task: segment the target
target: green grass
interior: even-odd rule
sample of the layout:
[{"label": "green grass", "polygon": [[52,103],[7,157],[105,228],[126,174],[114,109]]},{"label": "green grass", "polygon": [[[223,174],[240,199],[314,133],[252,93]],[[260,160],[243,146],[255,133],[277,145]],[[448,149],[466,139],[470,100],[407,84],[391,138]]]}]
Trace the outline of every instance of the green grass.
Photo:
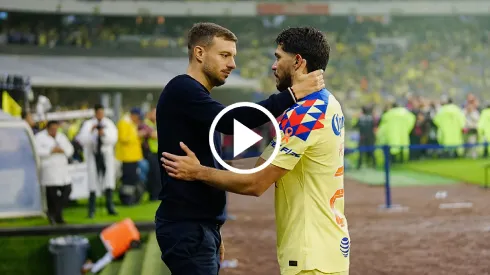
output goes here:
[{"label": "green grass", "polygon": [[[85,224],[108,223],[117,222],[125,218],[130,218],[135,222],[146,222],[154,220],[155,212],[160,202],[147,202],[146,196],[140,204],[133,206],[122,206],[117,199],[115,199],[116,205],[116,209],[120,215],[116,216],[109,216],[104,206],[104,201],[101,197],[97,204],[97,210],[94,219],[87,218],[88,211],[87,210],[87,200],[80,200],[77,205],[70,206],[64,210],[64,217],[68,224]],[[34,218],[12,219],[0,220],[0,227],[23,227],[42,226],[49,225],[48,220],[43,217],[38,217]]]},{"label": "green grass", "polygon": [[[31,274],[44,275],[54,275],[54,264],[52,256],[48,249],[49,239],[57,236],[9,237],[0,237],[0,248],[2,248],[2,256],[0,262],[0,274],[33,275]],[[81,224],[110,223],[117,222],[128,217],[137,222],[146,222],[154,220],[155,212],[160,202],[148,202],[146,196],[140,204],[133,206],[122,206],[116,198],[115,202],[119,216],[109,216],[104,207],[104,200],[100,199],[98,203],[96,215],[94,219],[87,219],[87,201],[83,200],[65,210],[64,213],[65,220],[70,224]],[[134,275],[141,274],[143,262],[147,262],[153,267],[161,273],[154,273],[148,270],[149,274],[170,274],[165,272],[166,267],[160,259],[158,247],[155,240],[151,252],[153,260],[144,256],[148,245],[144,244],[142,248],[130,251],[124,258],[115,261],[108,265],[100,274],[103,275]],[[27,227],[48,225],[47,219],[42,217],[34,218],[0,220],[0,227]],[[88,257],[94,262],[104,256],[106,250],[99,238],[99,234],[81,234],[89,239],[91,246]],[[148,242],[148,233],[141,232],[141,237],[142,243]]]},{"label": "green grass", "polygon": [[123,260],[117,260],[119,261],[114,261],[104,268],[100,273],[100,275],[118,275],[119,272],[122,265]]},{"label": "green grass", "polygon": [[[0,237],[0,246],[2,249],[2,254],[0,262],[0,274],[33,275],[54,275],[54,261],[52,256],[48,249],[49,239],[59,235],[51,236],[15,237]],[[106,250],[101,241],[98,234],[82,234],[90,241],[90,248],[88,256],[94,262],[105,255]],[[122,261],[116,261],[107,266],[107,272],[104,268],[104,274],[111,275],[118,274],[121,268]],[[141,238],[142,244],[148,240],[148,233],[141,233]],[[139,273],[123,273],[134,275]]]},{"label": "green grass", "polygon": [[484,170],[483,166],[490,163],[490,159],[439,159],[437,160],[427,160],[408,163],[400,165],[400,168],[421,172],[433,174],[469,183],[478,184],[484,184]]},{"label": "green grass", "polygon": [[159,248],[155,233],[149,235],[144,259],[140,275],[151,275],[155,274],[164,275],[170,275],[170,272],[161,259],[161,252]]},{"label": "green grass", "polygon": [[[431,185],[454,184],[459,182],[442,176],[418,172],[405,169],[395,168],[390,171],[390,186],[394,187],[399,186],[410,186]],[[347,178],[355,179],[357,181],[371,185],[384,185],[386,180],[385,179],[385,170],[363,169],[359,170],[353,169],[348,169],[345,174]]]},{"label": "green grass", "polygon": [[133,275],[138,274],[140,273],[145,255],[146,244],[144,245],[138,249],[133,249],[127,252],[124,258],[123,262],[118,275]]},{"label": "green grass", "polygon": [[[24,274],[29,275],[33,274],[46,275],[50,275],[54,274],[54,264],[53,259],[48,249],[49,239],[58,236],[36,236],[32,237],[0,237],[0,246],[2,249],[2,254],[0,264],[0,274],[15,274],[19,275]],[[88,237],[91,247],[89,257],[97,259],[101,257],[105,254],[105,249],[97,234],[87,234],[83,236]]]}]

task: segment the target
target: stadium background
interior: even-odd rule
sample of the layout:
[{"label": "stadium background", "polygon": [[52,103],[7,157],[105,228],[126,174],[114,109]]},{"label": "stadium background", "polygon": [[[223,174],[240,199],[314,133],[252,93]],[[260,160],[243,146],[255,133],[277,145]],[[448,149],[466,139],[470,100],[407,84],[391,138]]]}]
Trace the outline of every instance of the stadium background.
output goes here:
[{"label": "stadium background", "polygon": [[[425,147],[437,153],[426,155],[421,159],[386,166],[382,149],[377,150],[378,167],[356,170],[358,133],[353,127],[362,106],[371,105],[377,117],[381,116],[386,106],[394,102],[411,109],[416,101],[417,108],[429,113],[448,97],[463,109],[470,94],[475,96],[482,110],[489,100],[490,66],[490,4],[486,1],[334,1],[324,2],[288,1],[222,1],[218,2],[196,1],[175,2],[159,1],[101,1],[3,0],[0,6],[0,73],[28,76],[34,100],[41,94],[49,98],[55,111],[85,110],[105,97],[122,99],[116,113],[121,113],[134,106],[152,106],[167,80],[185,70],[187,59],[185,33],[195,22],[210,21],[226,26],[238,36],[237,68],[225,86],[213,92],[213,97],[226,104],[242,101],[257,101],[276,91],[271,69],[275,36],[285,27],[308,25],[324,31],[331,45],[331,59],[325,74],[327,88],[342,102],[346,119],[346,210],[352,236],[352,257],[351,274],[490,274],[488,262],[490,245],[484,237],[490,229],[490,219],[487,208],[488,192],[478,187],[485,183],[485,168],[490,162],[481,149],[477,155],[453,159],[440,158],[441,147]],[[259,199],[230,195],[229,211],[238,219],[228,222],[223,231],[229,259],[238,259],[238,267],[223,269],[222,274],[276,274],[272,194],[270,190]],[[7,274],[52,274],[52,263],[47,248],[48,236],[10,237],[5,233],[0,242],[4,250],[0,256],[0,270]],[[141,270],[142,275],[164,272],[150,231],[144,235],[148,241],[143,248],[112,264],[105,270],[106,274],[129,274],[127,270]],[[122,216],[114,218],[100,212],[95,221],[85,219],[85,201],[65,210],[69,224],[111,223],[127,216],[138,222],[152,222],[157,203],[149,202],[130,208],[119,207]],[[45,218],[0,220],[0,229],[34,228],[48,224]],[[95,259],[104,252],[95,232],[89,235]],[[27,105],[23,96],[8,91],[21,107]],[[79,118],[66,120],[67,128]],[[62,234],[52,229],[51,235]],[[393,204],[386,208],[388,199]]]}]

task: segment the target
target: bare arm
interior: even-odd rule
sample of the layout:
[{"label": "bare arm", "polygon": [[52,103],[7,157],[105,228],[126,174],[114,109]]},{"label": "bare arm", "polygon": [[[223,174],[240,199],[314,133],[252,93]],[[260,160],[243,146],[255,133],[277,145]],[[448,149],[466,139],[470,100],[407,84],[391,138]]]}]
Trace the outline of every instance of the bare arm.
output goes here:
[{"label": "bare arm", "polygon": [[228,164],[240,169],[249,169],[255,167],[256,164],[259,158],[257,157],[252,157],[248,158],[244,158],[235,160],[227,161],[225,162]]},{"label": "bare arm", "polygon": [[[164,153],[162,160],[164,168],[170,176],[178,179],[190,181],[197,180],[204,181],[209,185],[219,189],[239,194],[253,196],[261,196],[272,184],[278,180],[288,172],[288,170],[272,165],[267,166],[265,169],[253,174],[238,174],[228,171],[211,168],[200,165],[199,161],[194,154],[185,144],[181,143],[182,149],[186,152],[187,156],[177,156],[172,154]],[[262,164],[264,160],[259,158],[256,164],[257,167]]]}]

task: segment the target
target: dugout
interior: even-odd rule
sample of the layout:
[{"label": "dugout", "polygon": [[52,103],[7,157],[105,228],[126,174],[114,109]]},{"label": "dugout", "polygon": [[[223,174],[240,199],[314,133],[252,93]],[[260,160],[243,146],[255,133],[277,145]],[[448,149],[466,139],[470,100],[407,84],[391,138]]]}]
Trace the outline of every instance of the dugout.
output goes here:
[{"label": "dugout", "polygon": [[44,215],[44,204],[41,186],[39,180],[39,159],[35,150],[33,134],[27,123],[20,119],[11,116],[0,110],[0,191],[0,218],[9,218],[35,216],[39,216]]}]

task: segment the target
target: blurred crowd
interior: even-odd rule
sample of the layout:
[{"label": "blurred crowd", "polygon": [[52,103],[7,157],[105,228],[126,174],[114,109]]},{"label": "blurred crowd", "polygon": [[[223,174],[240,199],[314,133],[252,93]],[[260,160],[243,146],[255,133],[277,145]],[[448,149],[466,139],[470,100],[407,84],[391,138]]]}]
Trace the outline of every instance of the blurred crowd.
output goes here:
[{"label": "blurred crowd", "polygon": [[273,58],[274,38],[284,27],[306,25],[313,26],[325,32],[331,44],[331,59],[325,75],[328,88],[347,104],[357,108],[366,103],[380,103],[388,97],[403,98],[408,94],[423,95],[435,100],[444,94],[461,101],[467,94],[486,95],[490,82],[490,57],[489,42],[490,16],[437,16],[427,17],[355,16],[264,16],[251,18],[243,17],[190,18],[172,17],[120,17],[41,15],[30,15],[10,13],[8,19],[1,23],[8,44],[30,44],[42,47],[64,47],[68,46],[82,48],[108,47],[112,51],[133,46],[143,51],[147,48],[159,48],[170,56],[186,56],[186,32],[196,21],[212,21],[230,28],[239,37],[236,73],[245,78],[261,79],[263,92],[275,91],[275,83],[270,69]]},{"label": "blurred crowd", "polygon": [[[376,145],[391,145],[391,155],[393,163],[436,157],[466,157],[471,158],[488,157],[490,137],[490,102],[483,103],[473,94],[468,94],[464,102],[455,102],[452,98],[444,96],[437,100],[433,100],[420,96],[409,96],[404,104],[388,102],[382,110],[379,106],[365,105],[359,114],[355,115],[352,125],[359,132],[359,147],[363,152],[358,160],[357,166],[358,170],[363,165],[376,166],[376,159],[373,151],[367,148]],[[446,150],[439,150],[438,145],[446,146]]]},{"label": "blurred crowd", "polygon": [[[171,57],[183,57],[187,56],[186,38],[187,30],[197,21],[211,21],[230,28],[239,37],[236,74],[248,79],[260,79],[263,93],[275,92],[275,80],[271,71],[276,35],[285,27],[308,25],[325,32],[331,47],[330,61],[325,74],[327,88],[342,102],[347,119],[355,117],[353,123],[360,131],[360,145],[384,144],[397,145],[424,144],[456,145],[490,140],[488,109],[490,77],[490,16],[375,16],[276,16],[238,17],[113,17],[46,14],[8,13],[8,17],[0,18],[0,45],[18,47],[83,49],[88,55],[93,48],[106,49],[112,52],[131,47],[142,53],[147,49],[158,49],[163,55]],[[155,168],[149,143],[154,137],[152,111],[145,115],[135,109],[115,125],[118,135],[115,141],[115,157],[121,164],[120,169],[122,182],[146,182],[132,187],[119,189],[119,193],[148,191],[153,199],[156,191],[151,191]],[[83,161],[84,145],[76,136],[85,121],[74,121],[69,124],[66,134],[74,148],[72,160]],[[453,156],[466,156],[475,157],[483,153],[471,148],[447,153]],[[433,156],[432,150],[419,150],[409,153],[412,159]],[[230,155],[231,137],[224,137],[224,153]],[[122,133],[132,128],[132,143],[126,143],[127,135]],[[394,161],[403,150],[392,148]],[[264,127],[256,131],[270,131],[270,127]],[[363,113],[358,116],[355,111],[363,108]],[[107,208],[112,209],[109,202]]]}]

